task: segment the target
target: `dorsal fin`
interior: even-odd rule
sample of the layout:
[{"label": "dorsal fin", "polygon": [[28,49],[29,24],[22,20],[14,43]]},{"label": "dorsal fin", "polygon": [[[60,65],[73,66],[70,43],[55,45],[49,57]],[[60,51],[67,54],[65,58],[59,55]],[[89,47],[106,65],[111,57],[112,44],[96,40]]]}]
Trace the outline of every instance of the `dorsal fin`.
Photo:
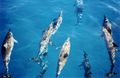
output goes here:
[{"label": "dorsal fin", "polygon": [[116,47],[120,47],[115,43],[113,41],[113,46]]},{"label": "dorsal fin", "polygon": [[19,43],[18,42],[15,38],[14,41],[15,43]]}]

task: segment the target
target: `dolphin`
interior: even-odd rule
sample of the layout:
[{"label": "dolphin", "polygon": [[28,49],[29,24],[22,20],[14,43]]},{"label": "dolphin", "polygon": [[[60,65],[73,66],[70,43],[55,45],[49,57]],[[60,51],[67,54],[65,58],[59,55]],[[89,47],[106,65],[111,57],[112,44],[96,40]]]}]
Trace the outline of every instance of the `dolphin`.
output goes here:
[{"label": "dolphin", "polygon": [[85,71],[84,76],[86,78],[91,78],[91,68],[88,57],[88,55],[84,50],[84,59],[82,63],[82,64],[79,65],[80,67],[83,66]]},{"label": "dolphin", "polygon": [[[51,36],[54,35],[60,26],[62,22],[62,16],[63,12],[61,10],[60,14],[56,20],[52,21],[48,29],[46,30],[40,43],[40,52],[43,52],[44,52],[44,51],[46,47],[46,45],[47,47],[50,41]],[[40,54],[41,54],[42,53],[40,53]]]},{"label": "dolphin", "polygon": [[111,35],[111,33],[109,33],[108,28],[107,30],[104,26],[103,28],[104,38],[105,40],[108,52],[110,61],[111,63],[111,67],[110,72],[109,72],[105,75],[108,77],[112,76],[116,74],[113,70],[115,63],[115,52],[117,52],[117,47],[118,47],[115,43]]},{"label": "dolphin", "polygon": [[45,50],[46,50],[49,43],[50,43],[50,39],[52,35],[54,35],[60,26],[62,22],[62,16],[63,12],[61,10],[60,14],[57,19],[52,21],[49,27],[45,32],[43,36],[41,41],[40,42],[40,48],[39,52],[40,50],[39,55],[42,54],[42,51],[44,55]]},{"label": "dolphin", "polygon": [[41,69],[40,74],[37,78],[43,78],[44,75],[47,70],[48,66],[47,67],[47,62],[45,62],[43,61],[41,65]]},{"label": "dolphin", "polygon": [[40,41],[39,50],[37,56],[32,58],[32,60],[38,63],[39,65],[42,60],[44,55],[45,57],[47,53],[47,51],[48,47],[47,49],[51,36],[52,36],[52,32],[53,28],[52,23],[51,23],[48,28],[48,29],[44,31],[46,32],[44,32],[41,40]]},{"label": "dolphin", "polygon": [[41,40],[40,41],[39,50],[37,55],[38,56],[31,59],[39,64],[41,60],[42,59],[44,58],[42,57],[47,55],[48,46],[51,42],[50,41],[51,38],[56,32],[60,26],[62,22],[62,17],[63,13],[61,10],[60,14],[57,19],[55,19],[51,22],[49,26],[44,32]]},{"label": "dolphin", "polygon": [[60,74],[66,63],[70,52],[70,45],[71,47],[70,40],[70,39],[69,36],[63,45],[60,53],[57,67],[56,78],[58,78],[58,77]]},{"label": "dolphin", "polygon": [[6,75],[2,77],[5,78],[3,77],[7,78],[6,77],[10,78],[9,71],[9,67],[8,67],[10,60],[11,55],[14,45],[14,43],[17,43],[17,39],[16,41],[15,38],[14,39],[13,34],[9,28],[9,31],[7,33],[2,45],[1,52],[2,52],[2,56],[5,67],[6,71]]},{"label": "dolphin", "polygon": [[89,61],[88,56],[86,52],[84,52],[84,59],[83,63],[85,72],[84,77],[87,78],[91,78],[91,67]]},{"label": "dolphin", "polygon": [[75,7],[75,11],[77,19],[77,23],[79,24],[81,19],[83,15],[83,0],[76,0],[74,5]]}]

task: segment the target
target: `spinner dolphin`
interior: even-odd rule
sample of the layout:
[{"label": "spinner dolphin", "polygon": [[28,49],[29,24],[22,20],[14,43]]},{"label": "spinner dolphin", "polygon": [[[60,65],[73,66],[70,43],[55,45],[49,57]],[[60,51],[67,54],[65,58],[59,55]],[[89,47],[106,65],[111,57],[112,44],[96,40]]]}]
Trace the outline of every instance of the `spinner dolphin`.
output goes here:
[{"label": "spinner dolphin", "polygon": [[7,33],[2,45],[2,49],[1,49],[3,61],[6,69],[6,75],[2,77],[9,77],[7,78],[11,77],[9,75],[9,66],[8,66],[10,61],[10,57],[14,46],[14,43],[17,43],[17,40],[14,39],[13,34],[10,29]]},{"label": "spinner dolphin", "polygon": [[61,11],[58,17],[56,18],[58,19],[54,19],[50,24],[48,28],[48,29],[45,30],[42,37],[40,41],[39,50],[37,55],[38,56],[31,59],[39,64],[43,58],[45,56],[46,56],[48,48],[48,46],[51,42],[51,40],[50,42],[51,38],[56,32],[60,26],[62,22],[62,16],[63,12]]},{"label": "spinner dolphin", "polygon": [[69,55],[70,49],[70,45],[71,47],[70,42],[70,38],[67,38],[67,39],[63,45],[60,53],[57,67],[56,78],[58,78],[58,77],[60,74],[66,63]]},{"label": "spinner dolphin", "polygon": [[103,29],[104,37],[106,44],[106,45],[108,52],[111,64],[111,68],[109,73],[106,74],[106,76],[109,76],[107,77],[115,75],[115,72],[113,70],[115,63],[115,52],[117,51],[117,47],[118,47],[115,43],[111,35],[111,33],[109,33],[109,32],[104,26]]}]

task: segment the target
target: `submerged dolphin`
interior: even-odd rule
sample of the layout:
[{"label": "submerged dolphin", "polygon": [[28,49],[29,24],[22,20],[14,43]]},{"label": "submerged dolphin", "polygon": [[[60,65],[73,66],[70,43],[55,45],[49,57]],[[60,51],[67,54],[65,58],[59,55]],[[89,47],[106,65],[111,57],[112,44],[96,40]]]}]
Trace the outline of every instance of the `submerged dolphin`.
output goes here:
[{"label": "submerged dolphin", "polygon": [[91,67],[89,61],[88,56],[86,52],[84,52],[84,59],[83,64],[85,72],[84,77],[87,78],[91,78]]},{"label": "submerged dolphin", "polygon": [[45,33],[44,31],[43,36],[40,42],[39,50],[36,58],[32,58],[33,61],[34,59],[34,61],[39,63],[39,62],[43,57],[44,56],[47,54],[48,45],[50,42],[51,36],[54,35],[60,26],[62,22],[62,10],[61,12],[57,19],[54,19],[50,24],[47,30],[45,30]]},{"label": "submerged dolphin", "polygon": [[47,62],[42,62],[41,67],[40,75],[36,78],[43,78],[46,71],[48,67],[47,64]]},{"label": "submerged dolphin", "polygon": [[85,71],[84,76],[84,78],[91,78],[91,67],[89,61],[88,56],[86,52],[84,52],[84,59],[81,65],[79,65],[80,67],[83,66]]},{"label": "submerged dolphin", "polygon": [[7,78],[11,77],[7,74],[9,74],[9,69],[8,65],[10,61],[10,57],[14,46],[14,43],[17,43],[17,40],[14,39],[13,34],[10,29],[7,33],[2,45],[2,49],[1,49],[3,61],[6,69],[6,76],[3,76],[3,78],[9,77]]},{"label": "submerged dolphin", "polygon": [[60,53],[57,67],[56,78],[58,78],[58,77],[60,74],[66,63],[69,55],[70,49],[70,45],[71,47],[70,42],[70,38],[67,38],[67,39],[63,45]]},{"label": "submerged dolphin", "polygon": [[111,64],[111,67],[110,72],[105,75],[108,77],[115,75],[115,72],[113,70],[115,63],[115,52],[117,51],[117,47],[118,47],[114,42],[114,41],[112,37],[110,32],[109,34],[108,28],[107,30],[104,26],[103,29],[103,31],[106,44],[109,56]]},{"label": "submerged dolphin", "polygon": [[75,11],[77,19],[77,23],[79,24],[81,19],[83,15],[83,0],[76,0],[75,5],[74,3],[75,7]]}]

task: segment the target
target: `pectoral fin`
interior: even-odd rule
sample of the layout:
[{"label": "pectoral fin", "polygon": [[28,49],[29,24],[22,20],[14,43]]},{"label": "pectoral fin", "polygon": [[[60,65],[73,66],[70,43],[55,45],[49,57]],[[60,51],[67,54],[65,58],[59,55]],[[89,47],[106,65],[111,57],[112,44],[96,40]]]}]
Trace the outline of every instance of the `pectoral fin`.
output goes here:
[{"label": "pectoral fin", "polygon": [[113,41],[113,46],[116,47],[120,47],[115,43]]},{"label": "pectoral fin", "polygon": [[18,42],[15,38],[14,41],[15,43],[19,43]]},{"label": "pectoral fin", "polygon": [[6,49],[7,48],[7,44],[6,43],[3,45]]}]

